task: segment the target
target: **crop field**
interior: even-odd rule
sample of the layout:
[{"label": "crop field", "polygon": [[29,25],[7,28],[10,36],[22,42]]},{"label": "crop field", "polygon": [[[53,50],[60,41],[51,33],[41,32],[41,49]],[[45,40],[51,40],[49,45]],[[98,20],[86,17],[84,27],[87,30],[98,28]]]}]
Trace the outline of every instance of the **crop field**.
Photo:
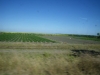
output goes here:
[{"label": "crop field", "polygon": [[8,42],[56,42],[45,38],[40,37],[35,34],[23,33],[0,33],[0,41],[3,42],[3,41]]}]

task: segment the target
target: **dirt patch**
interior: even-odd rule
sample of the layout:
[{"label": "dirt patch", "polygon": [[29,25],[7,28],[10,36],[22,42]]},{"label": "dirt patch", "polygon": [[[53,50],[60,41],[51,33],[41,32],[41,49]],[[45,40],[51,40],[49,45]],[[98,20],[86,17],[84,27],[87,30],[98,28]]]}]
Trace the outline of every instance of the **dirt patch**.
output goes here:
[{"label": "dirt patch", "polygon": [[71,44],[100,44],[100,42],[98,41],[86,40],[81,39],[77,39],[73,37],[66,36],[62,36],[52,35],[54,36],[44,35],[46,36],[41,36],[45,38],[46,38],[57,41],[58,42],[68,43]]},{"label": "dirt patch", "polygon": [[93,56],[97,56],[100,55],[100,52],[93,50],[72,50],[72,55],[75,56],[79,56],[83,54],[88,54]]}]

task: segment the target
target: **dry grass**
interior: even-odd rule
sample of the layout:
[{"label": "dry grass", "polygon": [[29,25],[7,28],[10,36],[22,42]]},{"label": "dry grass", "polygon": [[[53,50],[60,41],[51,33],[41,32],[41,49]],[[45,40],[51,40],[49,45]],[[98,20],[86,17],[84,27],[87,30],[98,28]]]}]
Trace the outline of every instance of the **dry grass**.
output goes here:
[{"label": "dry grass", "polygon": [[40,43],[36,42],[38,43],[30,42],[24,42],[26,43],[22,42],[0,42],[0,49],[70,49],[68,50],[77,49],[84,49],[88,50],[86,49],[90,50],[88,49],[92,50],[90,49],[96,50],[100,50],[100,44],[73,44],[59,43],[42,43],[42,42]]},{"label": "dry grass", "polygon": [[71,65],[68,65],[67,70],[68,75],[100,75],[100,70],[99,72],[100,68],[100,57],[94,57],[87,54],[83,55],[80,57],[79,58],[77,61],[77,62],[68,63]]},{"label": "dry grass", "polygon": [[40,54],[30,53],[26,53],[10,52],[12,53],[8,52],[10,53],[0,53],[0,75],[100,75],[100,56],[96,57],[95,57],[88,55],[83,55],[80,57],[76,57],[78,58],[71,56],[70,56],[65,53],[58,54],[46,53]]},{"label": "dry grass", "polygon": [[[94,57],[87,54],[84,55],[84,54],[79,57],[75,57],[67,53],[50,53],[46,52],[38,53],[33,53],[29,52],[27,53],[23,52],[19,53],[20,52],[16,52],[12,51],[14,52],[0,52],[0,75],[100,75],[100,57],[99,55]],[[24,42],[0,42],[0,49],[32,49],[48,49],[50,50],[55,49],[59,51],[58,49],[63,50],[63,49],[68,50],[82,50],[100,50],[100,44],[74,44],[58,43],[37,43],[31,42],[33,43],[28,42],[22,43]]]}]

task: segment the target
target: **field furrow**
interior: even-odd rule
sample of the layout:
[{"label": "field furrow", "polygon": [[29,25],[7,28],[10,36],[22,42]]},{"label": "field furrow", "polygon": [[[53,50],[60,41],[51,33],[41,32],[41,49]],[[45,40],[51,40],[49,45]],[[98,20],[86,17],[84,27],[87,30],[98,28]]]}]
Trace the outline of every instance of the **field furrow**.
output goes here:
[{"label": "field furrow", "polygon": [[2,42],[6,41],[4,42],[56,42],[51,40],[35,35],[37,34],[29,33],[0,33],[0,41]]}]

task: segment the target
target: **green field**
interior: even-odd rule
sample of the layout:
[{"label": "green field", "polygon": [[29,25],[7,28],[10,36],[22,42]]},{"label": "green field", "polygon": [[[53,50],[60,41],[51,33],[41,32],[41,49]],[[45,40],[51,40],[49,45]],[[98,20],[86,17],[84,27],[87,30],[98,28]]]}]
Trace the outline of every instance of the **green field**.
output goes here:
[{"label": "green field", "polygon": [[9,42],[56,42],[45,38],[39,37],[38,35],[31,33],[0,33],[0,41],[4,42],[2,41]]}]

